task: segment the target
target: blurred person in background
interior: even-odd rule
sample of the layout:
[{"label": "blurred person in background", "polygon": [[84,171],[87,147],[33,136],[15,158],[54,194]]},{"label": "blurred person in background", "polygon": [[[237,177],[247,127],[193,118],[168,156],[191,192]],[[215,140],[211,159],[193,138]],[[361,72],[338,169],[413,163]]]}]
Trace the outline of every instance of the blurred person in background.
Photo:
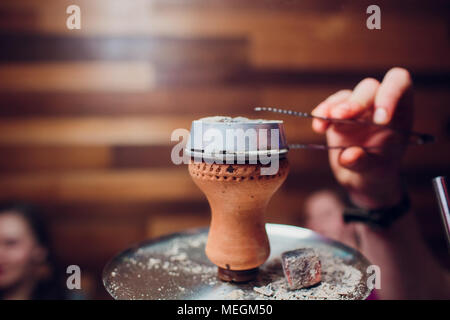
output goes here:
[{"label": "blurred person in background", "polygon": [[55,263],[53,259],[49,239],[44,222],[34,207],[19,203],[0,204],[0,300],[30,300],[67,299],[67,293],[64,288]]},{"label": "blurred person in background", "polygon": [[[450,299],[450,278],[448,272],[441,267],[432,255],[420,233],[420,228],[409,205],[407,190],[402,180],[400,172],[402,158],[408,143],[406,135],[395,134],[389,130],[372,126],[357,126],[333,124],[322,120],[315,119],[312,124],[314,131],[326,135],[328,146],[350,146],[342,150],[329,150],[329,161],[336,179],[346,192],[347,201],[330,191],[323,191],[311,196],[306,204],[307,227],[358,249],[374,264],[380,267],[381,289],[375,291],[380,299]],[[381,83],[372,78],[363,79],[353,90],[342,90],[329,97],[312,111],[315,116],[344,119],[356,118],[406,131],[411,130],[413,121],[412,80],[408,71],[402,68],[392,68],[385,76]],[[343,214],[349,206],[366,214],[369,210],[383,212],[385,224],[371,225],[370,220],[361,223],[357,220],[344,222]],[[375,149],[362,149],[361,145],[376,147]]]}]

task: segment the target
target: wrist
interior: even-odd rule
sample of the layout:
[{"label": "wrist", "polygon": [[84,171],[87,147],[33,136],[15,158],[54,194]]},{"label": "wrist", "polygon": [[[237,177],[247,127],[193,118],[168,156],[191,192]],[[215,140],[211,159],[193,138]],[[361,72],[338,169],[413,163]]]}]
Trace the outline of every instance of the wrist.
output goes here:
[{"label": "wrist", "polygon": [[383,207],[378,200],[372,208],[359,206],[354,203],[348,204],[350,205],[343,210],[343,219],[345,223],[360,222],[364,223],[372,229],[380,230],[389,228],[396,221],[410,211],[411,207],[410,199],[406,191],[404,190],[400,199],[393,204],[387,204],[387,201]]},{"label": "wrist", "polygon": [[393,206],[399,203],[402,199],[405,193],[405,189],[400,177],[396,177],[392,179],[386,179],[381,182],[373,183],[369,183],[363,188],[352,188],[348,190],[349,198],[354,205],[361,208],[370,209],[374,209]]}]

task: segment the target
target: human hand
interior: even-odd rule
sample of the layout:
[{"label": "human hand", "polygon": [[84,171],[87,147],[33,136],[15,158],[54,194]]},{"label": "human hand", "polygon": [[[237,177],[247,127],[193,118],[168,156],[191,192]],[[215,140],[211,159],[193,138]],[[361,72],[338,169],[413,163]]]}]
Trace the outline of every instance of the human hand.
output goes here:
[{"label": "human hand", "polygon": [[[408,137],[397,132],[374,126],[367,126],[331,123],[323,120],[314,119],[312,126],[314,131],[327,135],[328,146],[350,146],[342,150],[329,150],[329,159],[331,167],[338,182],[347,189],[352,200],[356,205],[370,209],[394,205],[401,201],[403,193],[400,176],[400,168],[401,160],[405,150]],[[344,119],[357,118],[403,130],[411,130],[413,116],[412,101],[412,81],[408,71],[401,68],[393,68],[387,72],[381,84],[373,78],[367,78],[361,81],[353,90],[342,90],[334,94],[321,103],[311,113],[316,116]]]}]

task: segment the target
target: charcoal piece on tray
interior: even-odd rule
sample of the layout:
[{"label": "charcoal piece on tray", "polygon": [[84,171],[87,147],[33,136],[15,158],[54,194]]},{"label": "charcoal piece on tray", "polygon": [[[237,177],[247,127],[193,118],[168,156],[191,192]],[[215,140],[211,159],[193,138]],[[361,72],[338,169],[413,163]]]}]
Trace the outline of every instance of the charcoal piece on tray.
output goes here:
[{"label": "charcoal piece on tray", "polygon": [[288,283],[289,288],[293,290],[310,287],[320,282],[321,280],[321,263],[319,258],[313,249],[303,248],[282,253],[282,264],[285,277]]}]

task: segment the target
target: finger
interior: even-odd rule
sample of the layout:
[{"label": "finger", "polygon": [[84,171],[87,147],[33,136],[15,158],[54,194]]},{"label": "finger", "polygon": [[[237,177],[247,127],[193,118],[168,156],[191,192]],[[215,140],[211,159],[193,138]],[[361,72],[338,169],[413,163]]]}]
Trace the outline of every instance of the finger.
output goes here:
[{"label": "finger", "polygon": [[391,120],[399,103],[400,100],[412,86],[412,82],[410,74],[406,69],[400,68],[393,68],[387,72],[380,86],[375,99],[375,110],[373,118],[373,121],[378,124],[388,124]]},{"label": "finger", "polygon": [[369,163],[369,159],[368,155],[364,149],[360,147],[355,146],[344,149],[341,153],[339,157],[339,164],[344,167],[350,169],[354,171],[360,171],[366,169]]},{"label": "finger", "polygon": [[376,95],[379,88],[380,84],[376,79],[370,78],[366,78],[359,83],[354,89],[348,100],[341,103],[337,105],[330,110],[331,117],[341,119],[346,119],[355,117],[359,115],[364,111],[373,106]]},{"label": "finger", "polygon": [[340,103],[346,100],[351,96],[352,92],[352,91],[348,89],[344,89],[337,92],[328,97],[325,101],[330,104],[335,104]]},{"label": "finger", "polygon": [[[352,90],[341,90],[330,96],[324,101],[317,106],[311,113],[311,114],[315,116],[326,117],[330,117],[329,111],[334,105],[342,102],[346,100],[350,97]],[[324,133],[328,127],[329,123],[330,122],[318,119],[314,119],[312,125],[313,130],[319,133]]]},{"label": "finger", "polygon": [[[328,110],[331,106],[325,102],[323,102],[317,106],[312,112],[311,114],[315,116],[324,117],[328,117]],[[317,119],[313,119],[312,126],[313,130],[318,133],[324,133],[328,127],[329,123],[328,121]]]}]

